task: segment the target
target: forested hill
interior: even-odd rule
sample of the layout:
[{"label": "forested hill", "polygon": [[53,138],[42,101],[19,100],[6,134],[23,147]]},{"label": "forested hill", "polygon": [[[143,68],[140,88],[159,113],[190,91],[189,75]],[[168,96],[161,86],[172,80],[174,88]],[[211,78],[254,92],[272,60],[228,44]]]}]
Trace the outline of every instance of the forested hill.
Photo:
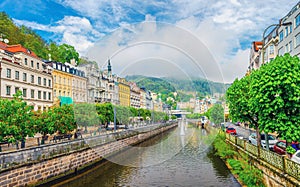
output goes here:
[{"label": "forested hill", "polygon": [[57,61],[64,63],[65,62],[70,62],[70,59],[75,58],[76,61],[79,61],[79,54],[72,45],[64,44],[58,45],[54,42],[48,42],[46,41],[34,31],[30,28],[23,25],[18,27],[9,16],[4,12],[0,12],[0,29],[1,39],[9,39],[9,45],[20,44],[26,48],[27,48],[34,52],[40,58],[48,60],[50,53],[51,55],[51,59]]},{"label": "forested hill", "polygon": [[157,93],[162,93],[167,94],[171,92],[178,91],[194,92],[198,92],[204,95],[216,93],[225,93],[225,92],[230,85],[231,84],[225,84],[209,81],[202,79],[187,80],[172,78],[160,78],[148,77],[140,75],[134,75],[130,76],[126,76],[126,80],[136,82],[139,87],[145,87],[145,88]]}]

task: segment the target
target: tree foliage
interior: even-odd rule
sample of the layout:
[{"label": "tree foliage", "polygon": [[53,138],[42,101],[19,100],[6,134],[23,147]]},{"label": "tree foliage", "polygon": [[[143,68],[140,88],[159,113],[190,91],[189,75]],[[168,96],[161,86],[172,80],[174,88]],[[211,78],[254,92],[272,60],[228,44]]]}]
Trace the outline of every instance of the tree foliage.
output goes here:
[{"label": "tree foliage", "polygon": [[96,106],[94,104],[84,103],[74,104],[74,117],[77,124],[79,126],[85,127],[85,130],[87,130],[87,126],[99,125],[100,123],[100,121],[96,110]]},{"label": "tree foliage", "polygon": [[213,104],[213,108],[212,106],[210,117],[211,121],[215,123],[215,124],[219,124],[224,121],[224,109],[221,104],[215,104],[214,106]]},{"label": "tree foliage", "polygon": [[300,68],[300,62],[298,56],[292,57],[288,54],[283,55],[285,56],[278,56],[271,62],[263,66],[256,72],[252,74],[253,80],[251,85],[250,100],[252,110],[259,114],[259,122],[258,120],[260,130],[267,132],[276,132],[288,142],[300,140]]},{"label": "tree foliage", "polygon": [[4,99],[0,99],[0,141],[6,141],[10,142],[25,141],[26,136],[33,137],[35,132],[34,129],[35,122],[33,118],[32,106],[27,105],[27,103],[23,101],[22,97],[22,93],[20,91],[15,94],[13,99],[12,100]]},{"label": "tree foliage", "polygon": [[277,132],[281,138],[288,140],[286,142],[299,141],[300,137],[300,99],[300,65],[298,57],[291,57],[288,53],[283,56],[278,56],[272,61],[264,65],[259,69],[254,71],[249,75],[239,80],[235,80],[231,87],[227,90],[226,97],[230,111],[230,116],[236,121],[249,122],[256,127],[258,137],[260,137],[258,132],[263,131],[267,133],[272,132]]}]

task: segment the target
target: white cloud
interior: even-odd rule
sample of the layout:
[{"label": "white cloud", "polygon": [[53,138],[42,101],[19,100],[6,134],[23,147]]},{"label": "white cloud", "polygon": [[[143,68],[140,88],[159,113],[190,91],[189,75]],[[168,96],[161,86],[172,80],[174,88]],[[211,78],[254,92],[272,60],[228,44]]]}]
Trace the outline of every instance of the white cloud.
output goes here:
[{"label": "white cloud", "polygon": [[[102,49],[96,52],[101,56],[98,60],[102,62],[106,61],[107,57],[126,45],[131,42],[143,41],[163,41],[183,49],[193,56],[198,57],[197,50],[192,47],[199,47],[201,42],[209,50],[216,62],[216,67],[220,68],[224,76],[225,82],[232,81],[234,78],[243,76],[247,69],[249,56],[247,46],[241,46],[241,43],[249,42],[249,48],[252,40],[260,40],[263,30],[271,24],[278,23],[279,19],[286,15],[296,2],[285,0],[280,1],[276,0],[255,1],[247,0],[213,0],[209,1],[203,0],[175,0],[153,1],[149,0],[141,1],[125,0],[121,1],[113,0],[87,0],[83,3],[78,0],[55,0],[59,3],[67,8],[71,8],[84,17],[66,16],[54,25],[47,26],[32,22],[16,20],[35,29],[47,30],[61,35],[61,41],[74,45],[77,50],[82,54],[90,47],[92,47],[97,37],[100,41],[96,45]],[[121,53],[129,55],[129,57],[122,56],[121,60],[128,62],[143,58],[141,55],[152,60],[158,56],[173,62],[175,58],[168,56],[167,52],[181,60],[189,60],[173,50],[157,45],[155,46],[145,46],[124,51]],[[213,74],[212,69],[202,65],[209,74]],[[159,20],[174,26],[163,25],[161,29]],[[183,30],[188,30],[190,35],[185,38],[188,34],[175,27],[179,27]],[[219,77],[210,77],[213,79],[219,79]],[[102,33],[107,33],[105,38]]]},{"label": "white cloud", "polygon": [[44,25],[34,22],[27,21],[25,20],[14,20],[17,24],[21,25],[25,25],[34,29],[39,30],[56,33],[54,34],[59,35],[60,35],[60,43],[66,43],[74,46],[78,52],[82,55],[86,52],[88,48],[92,46],[95,41],[95,38],[100,39],[98,38],[103,36],[104,35],[94,29],[90,22],[87,18],[81,17],[69,16],[65,16],[63,19],[56,22],[55,25]]}]

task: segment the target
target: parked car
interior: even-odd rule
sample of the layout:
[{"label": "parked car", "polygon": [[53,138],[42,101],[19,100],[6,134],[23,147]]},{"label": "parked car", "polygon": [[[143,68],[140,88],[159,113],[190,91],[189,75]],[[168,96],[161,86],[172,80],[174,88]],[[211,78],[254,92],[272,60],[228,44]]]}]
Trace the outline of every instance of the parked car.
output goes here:
[{"label": "parked car", "polygon": [[297,151],[297,152],[292,155],[291,160],[294,160],[292,161],[296,162],[300,164],[300,150]]},{"label": "parked car", "polygon": [[[279,140],[275,140],[277,139],[272,135],[269,134],[268,136],[269,148],[269,149],[273,150],[274,146],[277,142]],[[257,146],[257,138],[256,133],[252,133],[252,135],[251,133],[248,139],[250,143]],[[266,145],[265,134],[261,134],[261,144],[262,148],[266,149]]]},{"label": "parked car", "polygon": [[[274,153],[275,152],[282,155],[286,154],[286,141],[284,140],[279,140],[274,146],[273,151],[274,149]],[[300,144],[299,144],[296,142],[292,142],[291,146],[292,146],[296,151],[300,149]]]},{"label": "parked car", "polygon": [[231,134],[232,134],[236,135],[237,133],[236,134],[236,129],[232,127],[228,127],[226,130],[226,133]]}]

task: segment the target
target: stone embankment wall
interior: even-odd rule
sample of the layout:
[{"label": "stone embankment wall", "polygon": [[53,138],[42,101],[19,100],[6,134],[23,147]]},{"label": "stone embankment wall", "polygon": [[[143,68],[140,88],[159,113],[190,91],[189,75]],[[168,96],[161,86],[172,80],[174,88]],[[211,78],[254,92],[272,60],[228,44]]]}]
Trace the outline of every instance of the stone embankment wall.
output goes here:
[{"label": "stone embankment wall", "polygon": [[116,153],[133,145],[146,140],[152,137],[177,126],[177,122],[176,124],[163,125],[148,127],[132,131],[123,131],[123,132],[106,135],[96,136],[84,139],[50,145],[41,146],[8,153],[1,153],[0,156],[1,161],[0,164],[0,187],[33,185],[43,181],[61,177],[79,170],[108,156]]}]

